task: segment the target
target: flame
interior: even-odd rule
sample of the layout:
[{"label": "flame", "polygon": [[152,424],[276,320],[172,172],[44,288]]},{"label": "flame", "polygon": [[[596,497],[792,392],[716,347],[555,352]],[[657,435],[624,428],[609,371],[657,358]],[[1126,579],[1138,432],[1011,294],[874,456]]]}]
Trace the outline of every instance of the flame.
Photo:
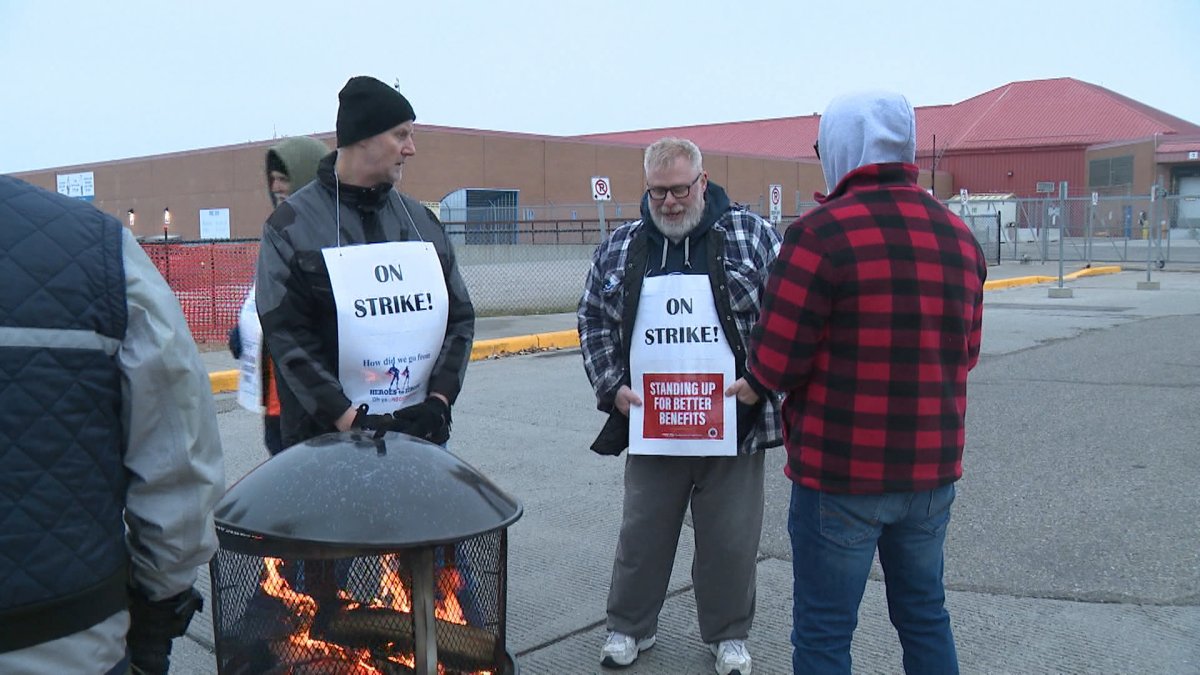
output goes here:
[{"label": "flame", "polygon": [[448,567],[442,569],[437,582],[437,586],[442,597],[435,604],[435,616],[446,621],[463,625],[467,625],[467,620],[458,599],[458,593],[465,587],[465,583],[457,568]]},{"label": "flame", "polygon": [[[384,675],[370,663],[370,650],[346,648],[337,644],[311,638],[310,633],[317,610],[317,603],[313,597],[293,590],[280,571],[283,561],[278,558],[265,558],[266,566],[261,586],[266,593],[280,600],[299,620],[299,628],[287,638],[289,644],[305,659],[331,658],[347,663],[347,669],[337,671],[341,675]],[[385,608],[412,614],[412,593],[405,585],[400,574],[400,561],[396,554],[380,557],[382,572],[377,593],[365,605],[369,607]],[[437,619],[463,625],[469,624],[457,595],[466,587],[464,578],[456,567],[443,567],[435,583],[440,597],[435,601],[434,614]],[[415,656],[410,654],[390,655],[387,660],[415,669]],[[352,609],[363,606],[343,590],[338,590],[338,597],[347,603],[347,608]],[[493,670],[479,671],[473,675],[493,675]],[[445,675],[445,667],[438,664],[438,675]]]},{"label": "flame", "polygon": [[347,668],[339,672],[345,675],[383,675],[383,673],[370,664],[370,654],[368,650],[360,649],[348,649],[336,644],[311,638],[310,633],[317,608],[317,602],[310,596],[294,591],[280,573],[279,569],[283,561],[277,558],[265,558],[264,580],[261,585],[265,592],[279,599],[300,621],[299,629],[286,638],[298,654],[303,655],[304,659],[332,658],[347,664]]}]

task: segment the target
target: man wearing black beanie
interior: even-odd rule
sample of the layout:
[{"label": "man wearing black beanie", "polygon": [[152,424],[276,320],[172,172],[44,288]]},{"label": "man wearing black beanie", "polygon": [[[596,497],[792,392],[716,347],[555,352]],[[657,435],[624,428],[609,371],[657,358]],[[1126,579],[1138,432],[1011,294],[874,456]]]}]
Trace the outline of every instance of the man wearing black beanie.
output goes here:
[{"label": "man wearing black beanie", "polygon": [[399,91],[370,76],[351,77],[339,94],[336,128],[337,150],[320,160],[316,179],[279,206],[265,224],[256,277],[256,298],[265,341],[277,364],[283,443],[285,448],[324,433],[359,428],[378,432],[397,431],[445,444],[450,432],[450,408],[460,391],[473,342],[474,311],[450,243],[440,222],[430,210],[395,189],[407,160],[415,155],[413,107]]}]

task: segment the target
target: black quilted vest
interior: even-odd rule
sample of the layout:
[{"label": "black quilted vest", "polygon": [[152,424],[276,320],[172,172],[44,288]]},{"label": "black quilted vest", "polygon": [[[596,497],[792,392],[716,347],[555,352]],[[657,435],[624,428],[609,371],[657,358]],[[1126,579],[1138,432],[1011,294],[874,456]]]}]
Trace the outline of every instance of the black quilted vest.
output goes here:
[{"label": "black quilted vest", "polygon": [[125,607],[128,560],[124,542],[123,506],[127,480],[122,461],[124,437],[121,420],[121,379],[115,353],[125,334],[127,317],[120,223],[90,206],[0,175],[0,652],[31,646],[86,629]]}]

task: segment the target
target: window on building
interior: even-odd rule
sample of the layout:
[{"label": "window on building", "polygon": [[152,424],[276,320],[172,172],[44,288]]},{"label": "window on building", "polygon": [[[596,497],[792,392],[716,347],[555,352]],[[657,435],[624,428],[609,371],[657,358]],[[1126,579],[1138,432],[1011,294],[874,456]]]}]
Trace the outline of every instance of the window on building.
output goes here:
[{"label": "window on building", "polygon": [[1118,157],[1090,160],[1089,165],[1089,179],[1088,183],[1090,188],[1118,187],[1133,185],[1133,155],[1127,155]]}]

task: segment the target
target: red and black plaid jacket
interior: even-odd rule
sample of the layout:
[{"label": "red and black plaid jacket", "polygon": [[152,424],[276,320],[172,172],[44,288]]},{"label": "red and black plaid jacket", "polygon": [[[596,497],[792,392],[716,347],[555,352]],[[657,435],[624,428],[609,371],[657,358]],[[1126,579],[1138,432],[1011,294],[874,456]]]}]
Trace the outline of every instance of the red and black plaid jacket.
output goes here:
[{"label": "red and black plaid jacket", "polygon": [[787,228],[782,249],[769,277],[761,316],[751,335],[749,370],[760,386],[787,394],[783,408],[785,446],[789,456],[785,474],[802,486],[828,492],[863,494],[928,490],[961,478],[967,372],[976,364],[980,347],[985,256],[969,228],[917,184],[918,168],[911,164],[866,165],[848,174],[830,196]]}]

